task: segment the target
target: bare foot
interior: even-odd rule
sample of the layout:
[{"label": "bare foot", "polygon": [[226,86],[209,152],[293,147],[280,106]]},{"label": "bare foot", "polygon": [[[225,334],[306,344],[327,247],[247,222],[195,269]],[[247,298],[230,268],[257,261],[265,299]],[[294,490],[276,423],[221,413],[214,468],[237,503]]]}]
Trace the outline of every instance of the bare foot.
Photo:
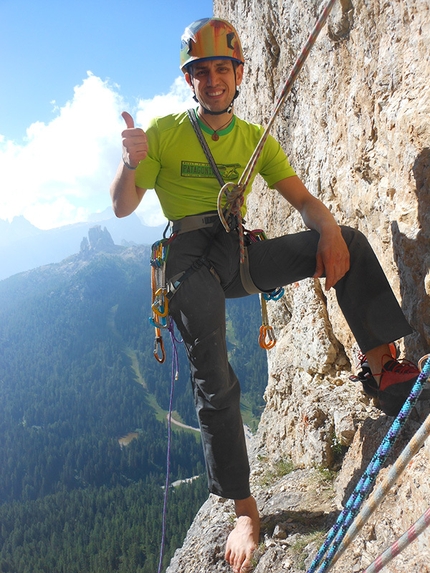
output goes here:
[{"label": "bare foot", "polygon": [[252,496],[244,500],[235,500],[235,506],[237,518],[237,522],[235,528],[229,535],[226,546],[225,559],[231,566],[234,573],[246,573],[251,570],[253,553],[257,546],[259,539],[260,521],[257,506],[254,498]]}]

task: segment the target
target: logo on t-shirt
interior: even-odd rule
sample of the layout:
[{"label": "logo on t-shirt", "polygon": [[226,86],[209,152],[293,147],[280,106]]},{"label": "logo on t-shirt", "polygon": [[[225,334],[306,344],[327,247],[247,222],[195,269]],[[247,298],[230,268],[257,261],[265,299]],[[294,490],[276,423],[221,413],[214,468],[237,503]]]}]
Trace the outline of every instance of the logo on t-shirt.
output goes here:
[{"label": "logo on t-shirt", "polygon": [[[212,168],[209,163],[182,161],[181,164],[181,177],[202,178],[216,178]],[[225,181],[234,181],[239,179],[239,174],[238,169],[240,168],[240,164],[217,164],[219,171]]]}]

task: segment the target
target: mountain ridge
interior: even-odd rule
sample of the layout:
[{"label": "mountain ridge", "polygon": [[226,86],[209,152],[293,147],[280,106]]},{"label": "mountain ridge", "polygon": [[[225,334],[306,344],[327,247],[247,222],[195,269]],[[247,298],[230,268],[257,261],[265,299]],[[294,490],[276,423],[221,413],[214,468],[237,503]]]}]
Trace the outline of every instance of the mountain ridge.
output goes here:
[{"label": "mountain ridge", "polygon": [[119,219],[114,216],[110,208],[102,213],[93,215],[89,221],[67,225],[48,230],[41,230],[34,226],[23,217],[16,217],[10,222],[0,219],[0,281],[18,273],[52,263],[59,262],[65,258],[79,251],[82,239],[87,236],[89,229],[95,226],[106,227],[116,244],[121,245],[141,244],[150,245],[161,238],[165,225],[151,227],[143,224],[139,217],[135,213],[124,219]]}]

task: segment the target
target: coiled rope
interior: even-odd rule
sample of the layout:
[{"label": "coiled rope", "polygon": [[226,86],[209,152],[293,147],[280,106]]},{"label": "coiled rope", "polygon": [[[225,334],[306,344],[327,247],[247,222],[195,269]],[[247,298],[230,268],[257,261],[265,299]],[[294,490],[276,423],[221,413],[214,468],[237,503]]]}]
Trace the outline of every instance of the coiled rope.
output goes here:
[{"label": "coiled rope", "polygon": [[[244,193],[255,169],[255,167],[276,117],[305,61],[329,15],[336,0],[328,0],[322,9],[315,25],[308,38],[301,52],[296,60],[290,73],[279,96],[270,120],[237,184],[229,182],[224,185],[219,192],[217,204],[218,214],[223,225],[226,231],[230,231],[228,224],[228,216],[231,214],[237,217],[240,243],[240,260],[242,264],[244,260],[243,229],[242,224],[241,209],[244,199]],[[224,195],[226,206],[222,206]]]},{"label": "coiled rope", "polygon": [[377,475],[388,457],[421,393],[423,386],[430,374],[430,357],[424,365],[412,389],[410,394],[377,451],[368,466],[337,520],[329,532],[327,537],[310,566],[307,573],[314,573],[321,563],[318,573],[324,573],[328,570],[335,555],[352,522],[358,513],[361,505],[373,486]]}]

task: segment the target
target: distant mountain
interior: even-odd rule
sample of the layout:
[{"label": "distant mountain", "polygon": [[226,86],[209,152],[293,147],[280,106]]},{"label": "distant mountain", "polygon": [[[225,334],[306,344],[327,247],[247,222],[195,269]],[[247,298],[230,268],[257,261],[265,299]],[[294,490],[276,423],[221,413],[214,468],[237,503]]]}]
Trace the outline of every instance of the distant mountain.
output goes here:
[{"label": "distant mountain", "polygon": [[119,245],[149,245],[161,238],[164,226],[151,227],[144,225],[136,214],[120,219],[114,216],[110,208],[101,213],[90,216],[90,221],[56,228],[48,230],[41,230],[31,224],[23,217],[15,217],[11,222],[0,220],[0,280],[21,272],[52,263],[58,262],[69,256],[78,252],[82,240],[87,234],[89,229],[96,224],[106,228],[112,237],[114,242]]},{"label": "distant mountain", "polygon": [[[96,226],[82,239],[79,252],[59,262],[17,274],[0,282],[0,571],[14,573],[66,571],[70,573],[115,573],[129,571],[148,573],[156,571],[160,543],[164,485],[166,477],[166,429],[171,377],[168,336],[166,340],[167,361],[161,366],[152,356],[154,331],[148,320],[150,309],[150,248],[146,246],[116,246],[107,229]],[[165,562],[181,543],[194,515],[207,496],[207,487],[204,478],[176,488],[169,495],[169,504]],[[175,427],[170,456],[171,481],[181,480],[205,473],[198,431]],[[180,379],[175,384],[175,417],[196,427],[193,403],[184,351],[181,347]]]},{"label": "distant mountain", "polygon": [[2,248],[18,240],[26,239],[35,236],[42,231],[34,226],[22,216],[19,216],[14,218],[11,223],[5,220],[0,219],[0,247]]},{"label": "distant mountain", "polygon": [[[172,342],[164,334],[166,361],[160,365],[154,358],[154,329],[148,319],[150,312],[150,246],[117,246],[106,228],[96,224],[82,237],[74,254],[57,263],[18,273],[0,282],[0,572],[63,571],[70,573],[113,573],[126,572],[153,573],[157,569],[166,468],[167,414],[170,399]],[[164,570],[175,549],[180,545],[195,514],[207,495],[202,453],[189,378],[189,369],[183,345],[178,342],[179,374],[174,390],[174,424],[170,455],[170,481],[182,481],[200,474],[204,477],[176,487],[169,493]],[[230,362],[241,380],[244,421],[251,427],[258,417],[267,376],[266,353],[258,347],[259,305],[257,296],[227,301],[228,347]],[[15,222],[14,229],[30,236],[35,230],[23,219]]]}]

